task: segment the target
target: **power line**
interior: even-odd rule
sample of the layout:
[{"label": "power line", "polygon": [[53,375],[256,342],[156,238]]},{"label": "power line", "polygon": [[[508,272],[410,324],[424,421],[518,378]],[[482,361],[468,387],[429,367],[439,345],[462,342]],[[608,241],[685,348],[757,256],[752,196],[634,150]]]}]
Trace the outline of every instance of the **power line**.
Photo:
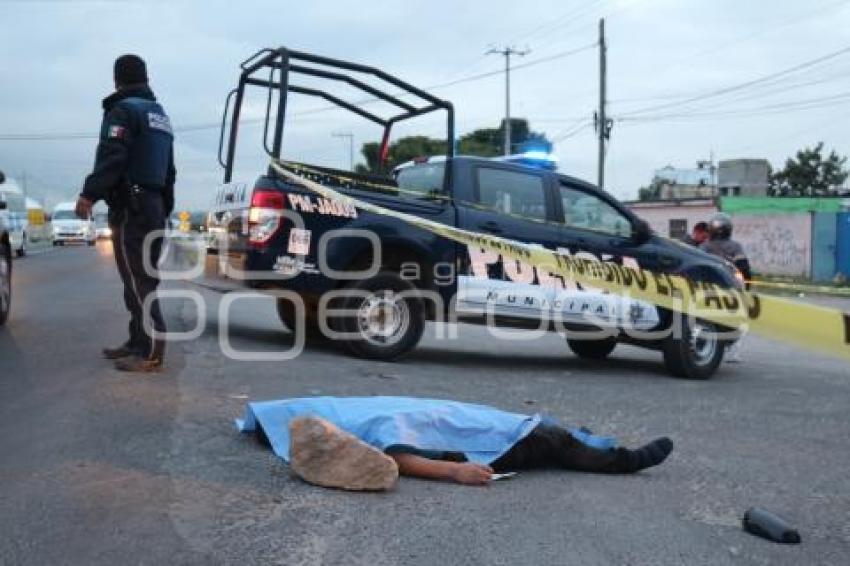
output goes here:
[{"label": "power line", "polygon": [[[810,124],[802,129],[796,129],[793,133],[778,138],[774,136],[771,137],[768,143],[776,144],[786,142],[793,139],[798,139],[802,136],[814,131],[816,131],[820,134],[837,126],[844,126],[848,117],[850,117],[850,112],[846,112],[837,116],[831,114],[828,120],[820,121],[814,125]],[[763,148],[764,142],[760,143],[751,143],[736,150],[737,153],[742,153],[750,150],[757,145]]]},{"label": "power line", "polygon": [[572,24],[577,20],[585,16],[592,11],[606,0],[593,0],[588,4],[582,5],[581,2],[556,18],[548,21],[538,26],[528,33],[514,40],[513,43],[521,43],[528,42],[530,39],[543,32],[540,37],[545,37],[555,30],[565,25]]},{"label": "power line", "polygon": [[[751,93],[747,92],[742,93],[729,100],[738,101],[773,96],[803,87],[835,81],[846,80],[850,77],[845,69],[841,69],[839,73],[835,73],[801,81],[792,82],[788,84],[782,84],[786,80],[795,78],[789,77],[764,84],[758,86],[769,90]],[[612,99],[610,103],[626,104],[636,102],[646,102],[662,100],[677,100],[698,95],[705,91],[693,90],[686,93],[678,93],[674,94]],[[782,88],[775,88],[780,84]]]},{"label": "power line", "polygon": [[[677,59],[662,67],[663,72],[674,69],[692,60],[725,50],[731,47],[754,39],[792,24],[796,24],[835,8],[842,7],[847,4],[847,0],[839,0],[832,3],[828,3],[812,9],[807,7],[806,11],[777,21],[755,32],[746,34],[693,53]],[[613,104],[631,101],[642,101],[661,100],[675,98],[676,96],[661,95],[653,97],[648,97],[612,100]],[[653,72],[659,72],[656,65]]]},{"label": "power line", "polygon": [[[507,43],[513,45],[527,43],[529,39],[533,37],[540,31],[547,28],[560,21],[569,17],[575,13],[581,11],[583,7],[579,5],[570,10],[566,13],[554,19],[547,19],[545,22],[534,27],[530,31],[516,37]],[[453,74],[463,76],[480,66],[487,58],[487,54],[483,53],[474,59],[469,64],[464,67],[462,72],[458,72]],[[496,47],[492,43],[488,48]],[[597,2],[602,0],[593,0]]]},{"label": "power line", "polygon": [[[83,139],[99,139],[99,134],[76,132],[68,133],[0,133],[0,141],[57,141]],[[595,48],[597,44],[594,42],[547,56],[531,60],[521,64],[512,66],[510,70],[521,70],[573,55]],[[427,87],[423,90],[430,91],[437,90],[502,74],[505,71],[501,69],[477,74]],[[221,121],[196,124],[174,128],[174,132],[181,133],[221,128]],[[303,116],[340,109],[335,104],[294,113],[293,116]],[[357,107],[382,101],[377,98],[367,98],[353,102]],[[239,124],[256,123],[264,123],[263,118],[241,120]],[[400,96],[407,93],[395,93]]]},{"label": "power line", "polygon": [[551,138],[552,143],[557,143],[573,137],[592,127],[593,121],[589,119],[585,118],[575,125],[560,132]]},{"label": "power line", "polygon": [[712,98],[733,92],[737,92],[775,79],[792,73],[812,67],[850,52],[850,46],[840,49],[782,70],[747,81],[677,101],[649,106],[625,113],[620,117],[629,117],[663,109],[680,106],[706,99]]},{"label": "power line", "polygon": [[750,108],[722,111],[688,112],[641,116],[627,116],[617,119],[621,122],[652,122],[681,119],[724,118],[724,117],[741,118],[760,116],[799,110],[805,110],[823,108],[838,105],[850,101],[850,91],[834,95],[793,101],[786,101],[781,103],[760,106],[756,108]]},{"label": "power line", "polygon": [[[535,59],[521,64],[513,65],[510,70],[520,70],[558,59],[573,55],[595,48],[598,43],[594,42],[585,45],[556,53],[548,56]],[[447,82],[426,87],[426,91],[436,90],[463,83],[502,74],[504,71],[503,69],[486,72]],[[372,101],[377,99],[369,99]]]},{"label": "power line", "polygon": [[[577,15],[569,24],[562,29],[560,35],[549,41],[535,47],[538,52],[551,46],[560,43],[565,36],[571,38],[570,32],[575,31],[584,26],[585,24],[574,25],[580,20],[585,17],[594,14],[597,10],[601,11],[601,5],[598,1],[596,7],[592,4],[585,7],[589,8]],[[614,15],[633,8],[639,3],[646,0],[631,0],[630,2],[624,1],[617,6],[604,13],[598,17],[607,19]]]}]

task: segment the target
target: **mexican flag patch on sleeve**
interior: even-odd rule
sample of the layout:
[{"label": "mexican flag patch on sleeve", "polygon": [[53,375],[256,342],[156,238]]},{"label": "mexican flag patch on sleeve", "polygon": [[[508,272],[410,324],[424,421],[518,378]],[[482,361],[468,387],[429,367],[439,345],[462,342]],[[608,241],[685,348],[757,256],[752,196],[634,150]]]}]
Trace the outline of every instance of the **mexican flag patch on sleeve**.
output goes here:
[{"label": "mexican flag patch on sleeve", "polygon": [[117,125],[109,126],[108,133],[108,138],[113,139],[122,139],[125,137],[126,129],[125,127]]}]

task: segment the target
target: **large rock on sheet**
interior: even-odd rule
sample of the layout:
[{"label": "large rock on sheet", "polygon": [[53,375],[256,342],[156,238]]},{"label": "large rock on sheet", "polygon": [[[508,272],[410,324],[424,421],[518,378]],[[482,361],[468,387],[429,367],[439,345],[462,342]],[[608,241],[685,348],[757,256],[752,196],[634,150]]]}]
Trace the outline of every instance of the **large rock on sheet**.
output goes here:
[{"label": "large rock on sheet", "polygon": [[319,486],[358,491],[375,491],[392,489],[398,481],[398,468],[394,460],[387,455],[327,421],[316,417],[300,417],[290,421],[290,465],[293,472],[306,481]]}]

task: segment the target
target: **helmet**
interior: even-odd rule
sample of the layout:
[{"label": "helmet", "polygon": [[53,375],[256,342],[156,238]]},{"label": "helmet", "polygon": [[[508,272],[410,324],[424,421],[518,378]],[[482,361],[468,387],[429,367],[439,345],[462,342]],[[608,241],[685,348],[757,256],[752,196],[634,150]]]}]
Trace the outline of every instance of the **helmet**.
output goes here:
[{"label": "helmet", "polygon": [[731,236],[733,227],[731,218],[728,214],[722,213],[716,213],[710,218],[708,228],[710,240],[722,240],[729,239]]}]

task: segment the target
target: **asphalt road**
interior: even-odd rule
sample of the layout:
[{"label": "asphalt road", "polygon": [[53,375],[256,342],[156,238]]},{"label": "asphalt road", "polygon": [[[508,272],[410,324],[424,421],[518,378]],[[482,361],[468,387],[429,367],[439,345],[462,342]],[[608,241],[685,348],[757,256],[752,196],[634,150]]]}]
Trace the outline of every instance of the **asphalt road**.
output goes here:
[{"label": "asphalt road", "polygon": [[[846,364],[748,336],[742,365],[727,365],[712,382],[682,382],[667,376],[656,353],[620,346],[607,363],[589,364],[573,357],[556,334],[530,341],[494,339],[483,328],[460,326],[458,340],[436,340],[433,328],[415,353],[400,363],[374,363],[348,358],[329,345],[313,346],[291,362],[236,361],[223,355],[219,340],[219,295],[202,290],[207,315],[201,338],[171,346],[167,373],[147,378],[117,373],[98,355],[101,346],[122,342],[126,322],[109,246],[59,249],[16,262],[14,312],[0,337],[0,564],[665,564],[850,564],[850,373]],[[526,473],[483,489],[403,478],[395,492],[375,495],[324,490],[301,483],[269,452],[235,432],[232,422],[248,400],[320,394],[342,395],[414,395],[474,401],[521,412],[542,412],[633,444],[669,434],[677,446],[666,464],[630,477],[614,477],[558,472]],[[234,348],[268,353],[292,346],[267,297],[235,302],[228,335]],[[797,546],[778,546],[741,532],[740,515],[753,504],[784,514],[800,529],[804,542]],[[198,315],[191,302],[172,298],[166,306],[172,329],[194,328]]]}]

